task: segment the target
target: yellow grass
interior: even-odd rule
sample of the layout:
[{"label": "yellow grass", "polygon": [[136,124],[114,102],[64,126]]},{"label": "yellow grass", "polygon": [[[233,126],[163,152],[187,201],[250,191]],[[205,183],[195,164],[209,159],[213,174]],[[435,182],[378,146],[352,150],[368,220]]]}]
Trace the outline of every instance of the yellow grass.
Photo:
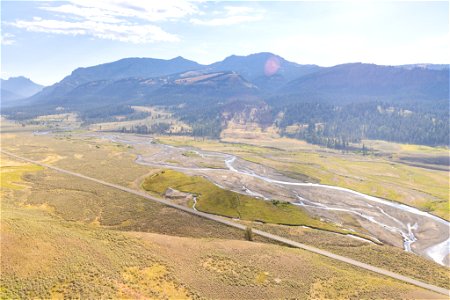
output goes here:
[{"label": "yellow grass", "polygon": [[34,172],[42,169],[42,167],[35,165],[17,162],[9,159],[5,156],[1,154],[1,159],[0,174],[1,178],[0,183],[0,188],[3,192],[4,189],[10,189],[17,190],[22,189],[25,187],[22,182],[22,177],[24,173],[30,172]]}]

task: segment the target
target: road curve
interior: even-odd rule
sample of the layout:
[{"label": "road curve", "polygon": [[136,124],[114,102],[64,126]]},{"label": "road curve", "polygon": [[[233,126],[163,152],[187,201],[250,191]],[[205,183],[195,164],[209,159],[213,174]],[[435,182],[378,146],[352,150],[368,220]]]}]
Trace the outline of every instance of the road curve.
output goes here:
[{"label": "road curve", "polygon": [[[258,235],[284,244],[293,247],[302,249],[308,251],[358,267],[364,269],[408,283],[425,289],[445,295],[450,297],[450,290],[433,285],[377,267],[323,250],[284,238],[280,236],[259,230],[253,229],[253,233]],[[4,150],[0,150],[0,152],[11,157],[34,164],[63,173],[88,180],[132,194],[175,208],[200,217],[218,222],[241,230],[245,230],[246,226],[226,219],[216,215],[212,215],[191,209],[190,208],[175,204],[163,199],[152,196],[142,191],[132,189],[81,174],[56,167],[13,154]]]}]

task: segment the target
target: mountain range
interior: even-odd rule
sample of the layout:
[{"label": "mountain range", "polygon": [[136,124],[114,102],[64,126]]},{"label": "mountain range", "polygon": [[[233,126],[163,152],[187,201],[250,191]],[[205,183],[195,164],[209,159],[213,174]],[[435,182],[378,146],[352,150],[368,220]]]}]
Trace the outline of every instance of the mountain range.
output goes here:
[{"label": "mountain range", "polygon": [[448,70],[436,70],[418,67],[409,69],[389,66],[382,66],[371,64],[354,63],[352,64],[345,64],[323,69],[311,74],[295,79],[284,86],[281,92],[289,94],[295,94],[297,97],[297,101],[312,99],[317,99],[321,101],[358,102],[375,100],[392,101],[416,101],[439,100],[448,98],[449,90],[448,86],[449,74]]},{"label": "mountain range", "polygon": [[6,80],[1,79],[1,92],[2,104],[12,101],[29,97],[39,92],[43,89],[43,86],[35,83],[29,79],[21,76],[19,77],[12,77]]},{"label": "mountain range", "polygon": [[[270,53],[259,53],[246,56],[230,56],[221,61],[206,66],[180,57],[168,60],[148,58],[127,58],[114,62],[86,68],[78,68],[62,80],[28,99],[24,103],[38,105],[54,105],[70,107],[104,105],[137,102],[143,104],[179,104],[191,95],[199,93],[204,97],[213,98],[227,98],[219,101],[243,96],[264,99],[276,95],[295,95],[295,101],[344,102],[356,102],[376,100],[386,101],[401,100],[419,101],[428,100],[442,100],[448,96],[448,69],[443,65],[411,65],[396,67],[357,63],[340,65],[326,68],[315,65],[302,65],[288,61],[277,55]],[[168,103],[160,103],[163,96]]]},{"label": "mountain range", "polygon": [[[298,64],[271,53],[264,52],[245,56],[232,55],[219,62],[205,65],[180,57],[168,60],[149,58],[128,58],[113,62],[75,70],[61,81],[48,87],[26,99],[7,105],[2,104],[5,113],[13,117],[18,115],[31,117],[37,114],[47,114],[58,108],[78,112],[82,118],[84,112],[94,109],[111,111],[111,106],[152,105],[164,106],[189,123],[202,122],[210,126],[225,126],[224,115],[230,116],[250,107],[264,107],[264,123],[271,124],[278,118],[277,124],[289,125],[316,122],[332,125],[331,119],[340,122],[333,127],[342,128],[341,116],[337,113],[358,105],[357,120],[351,121],[366,128],[360,119],[360,113],[378,114],[386,122],[385,108],[393,107],[397,113],[389,116],[396,123],[395,118],[403,120],[398,114],[405,110],[411,111],[423,122],[435,122],[440,134],[429,143],[442,143],[442,138],[448,130],[443,129],[441,124],[432,120],[441,120],[446,123],[443,113],[448,106],[449,84],[448,65],[437,65],[423,64],[396,66],[387,66],[359,63],[351,63],[328,67]],[[363,129],[353,133],[345,132],[352,140],[367,137]],[[333,135],[344,134],[343,130],[334,128],[334,132],[321,132],[317,134]],[[411,139],[417,142],[428,143],[420,139]],[[283,120],[279,120],[280,113],[286,116]],[[298,115],[293,115],[292,111],[298,111]],[[382,135],[378,130],[376,136]]]}]

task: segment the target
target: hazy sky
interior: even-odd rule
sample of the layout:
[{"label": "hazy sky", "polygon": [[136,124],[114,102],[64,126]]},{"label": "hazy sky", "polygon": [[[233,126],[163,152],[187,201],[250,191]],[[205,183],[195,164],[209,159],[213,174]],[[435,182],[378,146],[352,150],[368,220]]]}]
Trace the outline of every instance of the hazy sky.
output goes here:
[{"label": "hazy sky", "polygon": [[206,64],[223,59],[231,54],[242,55],[265,51],[272,52],[297,63],[328,66],[349,62],[361,62],[383,64],[434,63],[449,63],[449,5],[447,1],[436,2],[358,1],[353,2],[281,1],[257,1],[205,2],[176,0],[143,1],[97,0],[51,1],[5,1],[1,0],[1,66],[2,78],[23,75],[39,83],[47,85],[57,82],[77,67],[94,65],[127,57],[138,57],[171,58],[180,56]]}]

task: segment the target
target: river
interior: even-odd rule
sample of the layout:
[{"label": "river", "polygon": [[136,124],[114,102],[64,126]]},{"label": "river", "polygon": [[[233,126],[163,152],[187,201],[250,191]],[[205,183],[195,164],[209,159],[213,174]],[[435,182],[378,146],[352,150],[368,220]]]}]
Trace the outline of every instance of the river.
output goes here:
[{"label": "river", "polygon": [[[380,230],[399,236],[403,241],[403,247],[405,251],[413,252],[429,258],[442,265],[449,265],[446,259],[450,252],[450,223],[438,217],[410,206],[383,199],[362,193],[346,188],[315,183],[299,182],[287,177],[271,176],[271,172],[266,172],[262,175],[253,170],[254,166],[233,155],[219,152],[205,151],[184,147],[177,147],[161,144],[156,144],[147,137],[143,137],[120,135],[99,135],[98,137],[115,142],[131,145],[138,145],[146,147],[159,148],[155,155],[145,156],[138,154],[135,163],[145,165],[206,174],[230,172],[243,176],[249,176],[264,182],[268,185],[276,185],[284,188],[292,193],[292,203],[305,208],[319,216],[325,212],[336,212],[352,214],[362,220],[378,226]],[[201,159],[212,158],[223,162],[225,169],[192,166],[183,166],[166,163],[163,158],[167,159],[186,151],[194,151]],[[307,198],[301,195],[308,189],[318,189],[332,195],[344,194],[351,200],[339,202],[333,202],[324,197],[316,195],[317,199]],[[243,184],[241,189],[234,186],[233,190],[266,200],[273,199],[278,195],[265,193],[256,186],[250,188]],[[219,176],[215,176],[213,182],[221,187],[232,189],[221,182]],[[421,227],[428,228],[421,235],[421,239],[416,236]],[[433,238],[433,243],[429,245],[428,235]],[[418,244],[415,251],[413,247],[414,243]],[[432,233],[430,228],[436,228]]]}]

